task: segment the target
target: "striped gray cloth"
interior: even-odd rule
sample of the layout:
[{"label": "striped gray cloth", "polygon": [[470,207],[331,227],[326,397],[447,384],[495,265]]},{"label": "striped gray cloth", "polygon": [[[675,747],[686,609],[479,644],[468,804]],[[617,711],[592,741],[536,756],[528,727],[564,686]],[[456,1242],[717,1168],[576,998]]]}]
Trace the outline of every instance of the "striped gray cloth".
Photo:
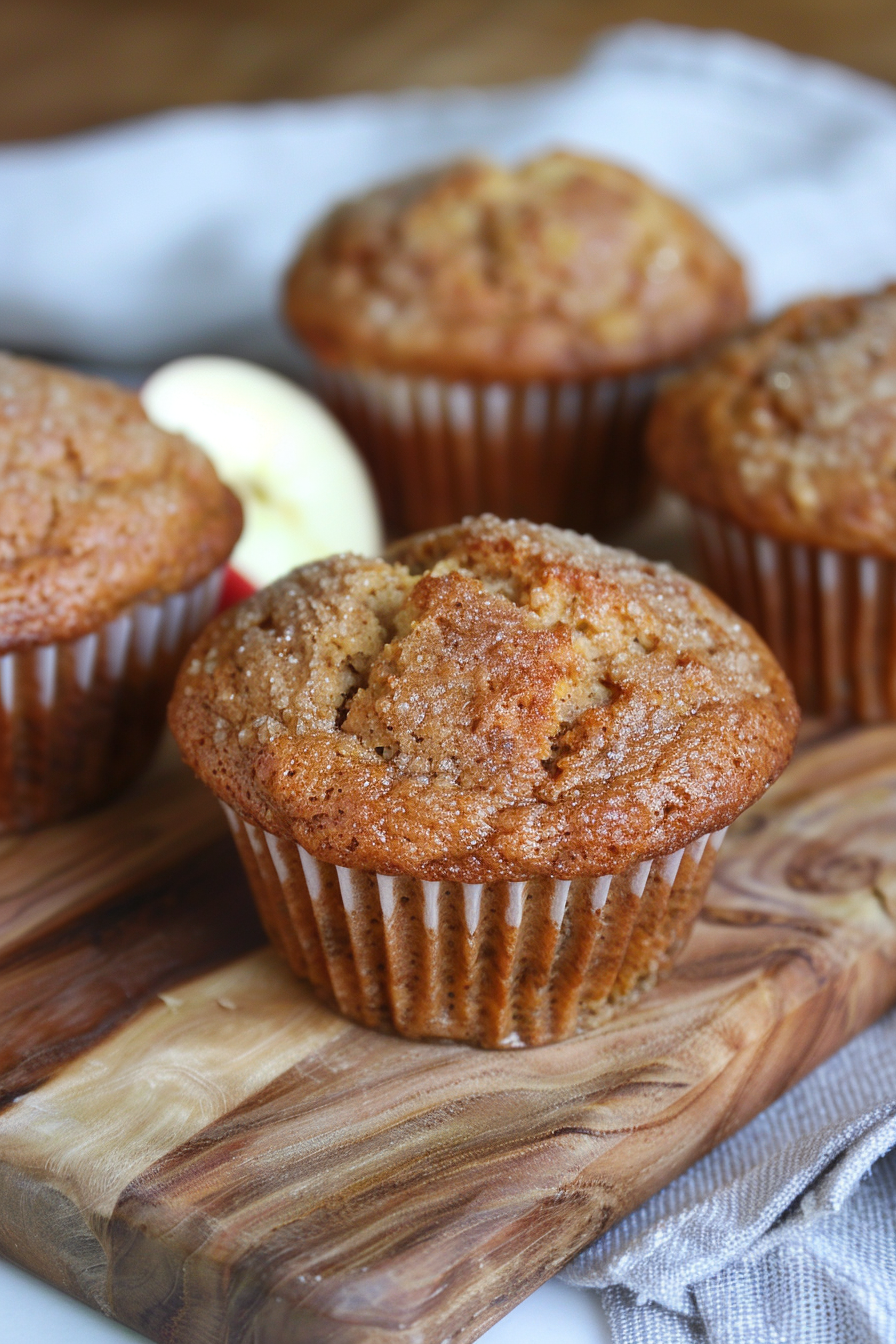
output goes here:
[{"label": "striped gray cloth", "polygon": [[616,1344],[896,1344],[896,1086],[896,1010],[854,1040],[744,1128],[583,1251],[564,1272],[568,1282],[599,1289]]}]

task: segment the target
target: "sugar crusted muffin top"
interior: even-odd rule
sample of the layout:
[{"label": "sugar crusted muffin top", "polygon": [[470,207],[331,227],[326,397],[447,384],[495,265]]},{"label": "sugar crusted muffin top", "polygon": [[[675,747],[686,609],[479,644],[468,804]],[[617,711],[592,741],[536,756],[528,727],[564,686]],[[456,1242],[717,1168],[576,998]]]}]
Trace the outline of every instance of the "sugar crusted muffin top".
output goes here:
[{"label": "sugar crusted muffin top", "polygon": [[240,533],[241,511],[237,499],[219,480],[207,456],[183,438],[163,432],[149,422],[136,395],[110,383],[85,378],[49,366],[0,354],[0,651],[74,638],[97,628],[138,599],[152,601],[195,584],[225,560]]},{"label": "sugar crusted muffin top", "polygon": [[489,516],[399,542],[382,560],[343,555],[298,569],[216,620],[198,639],[183,666],[170,710],[170,723],[187,762],[231,807],[269,831],[293,838],[317,857],[348,866],[430,879],[474,881],[548,874],[564,877],[618,871],[643,858],[675,851],[700,835],[725,825],[761,793],[789,759],[798,715],[788,683],[766,646],[712,594],[670,569],[545,525],[501,522]]},{"label": "sugar crusted muffin top", "polygon": [[509,171],[485,160],[470,160],[383,186],[336,208],[308,238],[286,281],[285,310],[288,321],[322,361],[460,378],[580,377],[647,367],[680,357],[744,321],[748,304],[741,267],[716,236],[689,211],[621,167],[558,151]]},{"label": "sugar crusted muffin top", "polygon": [[726,513],[747,526],[795,542],[896,557],[896,284],[874,294],[810,300],[790,307],[777,318],[731,344],[712,361],[668,388],[656,408],[647,434],[653,460],[666,480],[693,500]]}]

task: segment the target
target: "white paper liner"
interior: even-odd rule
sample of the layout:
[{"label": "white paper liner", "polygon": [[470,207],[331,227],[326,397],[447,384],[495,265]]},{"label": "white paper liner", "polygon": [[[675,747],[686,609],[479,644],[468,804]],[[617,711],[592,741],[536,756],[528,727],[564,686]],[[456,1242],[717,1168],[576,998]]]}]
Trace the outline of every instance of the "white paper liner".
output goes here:
[{"label": "white paper liner", "polygon": [[192,588],[155,603],[138,603],[99,629],[75,640],[35,646],[0,655],[0,833],[26,829],[74,814],[128,781],[146,762],[161,734],[166,703],[184,652],[218,607],[225,571],[221,567]]},{"label": "white paper liner", "polygon": [[891,560],[779,540],[745,527],[711,510],[694,509],[698,539],[709,584],[756,627],[778,658],[793,683],[803,712],[839,721],[854,720],[870,722],[896,718],[896,564]]},{"label": "white paper liner", "polygon": [[378,488],[389,529],[397,534],[453,523],[467,515],[491,512],[503,517],[553,523],[587,532],[618,523],[637,509],[647,494],[648,470],[643,449],[643,429],[658,379],[665,370],[584,380],[474,383],[350,370],[315,368],[318,389],[365,455]]},{"label": "white paper liner", "polygon": [[611,1003],[621,1001],[653,981],[684,940],[697,913],[724,831],[700,837],[678,853],[642,863],[623,874],[563,880],[543,878],[485,883],[431,882],[348,869],[315,859],[294,841],[277,837],[246,821],[222,802],[268,935],[299,976],[309,979],[320,996],[356,1022],[413,1037],[447,1037],[492,1047],[544,1044],[571,1034]]}]

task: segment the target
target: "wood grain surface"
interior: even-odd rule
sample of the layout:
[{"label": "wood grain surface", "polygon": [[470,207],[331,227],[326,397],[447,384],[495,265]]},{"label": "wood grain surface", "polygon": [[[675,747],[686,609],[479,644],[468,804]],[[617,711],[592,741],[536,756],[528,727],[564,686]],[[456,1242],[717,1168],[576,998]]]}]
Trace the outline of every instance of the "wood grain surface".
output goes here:
[{"label": "wood grain surface", "polygon": [[739,0],[48,0],[4,0],[0,8],[0,139],[52,135],[181,104],[319,96],[418,85],[482,84],[560,74],[576,63],[589,43],[612,26],[641,19],[736,30],[850,65],[896,82],[896,7],[888,0],[754,0],[747,6]]},{"label": "wood grain surface", "polygon": [[806,747],[773,791],[734,827],[723,849],[707,906],[675,975],[637,1005],[594,1032],[556,1046],[510,1053],[404,1042],[351,1026],[319,1005],[262,943],[241,874],[215,805],[170,757],[129,798],[78,823],[1,845],[0,867],[0,1249],[7,1257],[164,1344],[281,1344],[284,1339],[352,1344],[427,1344],[472,1340],[601,1231],[734,1130],[896,1000],[896,725],[853,732]]}]

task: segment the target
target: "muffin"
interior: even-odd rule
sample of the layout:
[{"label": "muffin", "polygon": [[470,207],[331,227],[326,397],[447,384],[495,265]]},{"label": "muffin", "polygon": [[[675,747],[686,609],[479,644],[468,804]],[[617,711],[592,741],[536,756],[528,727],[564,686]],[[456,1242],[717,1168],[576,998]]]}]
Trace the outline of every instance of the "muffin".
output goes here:
[{"label": "muffin", "polygon": [[712,594],[670,569],[557,528],[485,517],[404,540],[379,559],[342,555],[298,569],[215,620],[193,646],[178,679],[168,718],[185,759],[224,804],[266,929],[293,967],[327,1003],[362,1024],[412,1037],[451,1038],[489,1047],[540,1044],[565,1037],[655,980],[681,946],[699,909],[723,831],[779,774],[791,752],[798,717],[788,683],[765,645]]},{"label": "muffin", "polygon": [[803,302],[733,343],[702,369],[685,377],[660,398],[649,431],[652,457],[664,478],[693,503],[708,582],[759,629],[789,673],[804,712],[837,720],[879,720],[896,714],[896,285],[874,294]]},{"label": "muffin", "polygon": [[659,374],[744,321],[748,303],[741,266],[718,239],[691,212],[618,166],[554,152],[511,171],[482,160],[465,161],[385,186],[339,207],[310,235],[287,277],[284,303],[287,320],[313,358],[319,388],[367,456],[392,533],[450,523],[483,510],[593,530],[617,525],[643,498],[646,480],[641,442],[644,417]]},{"label": "muffin", "polygon": [[0,354],[0,834],[59,820],[95,805],[129,781],[144,766],[163,728],[166,702],[186,648],[215,609],[223,565],[240,532],[241,507],[197,447],[151,426],[134,395],[112,385]]}]

